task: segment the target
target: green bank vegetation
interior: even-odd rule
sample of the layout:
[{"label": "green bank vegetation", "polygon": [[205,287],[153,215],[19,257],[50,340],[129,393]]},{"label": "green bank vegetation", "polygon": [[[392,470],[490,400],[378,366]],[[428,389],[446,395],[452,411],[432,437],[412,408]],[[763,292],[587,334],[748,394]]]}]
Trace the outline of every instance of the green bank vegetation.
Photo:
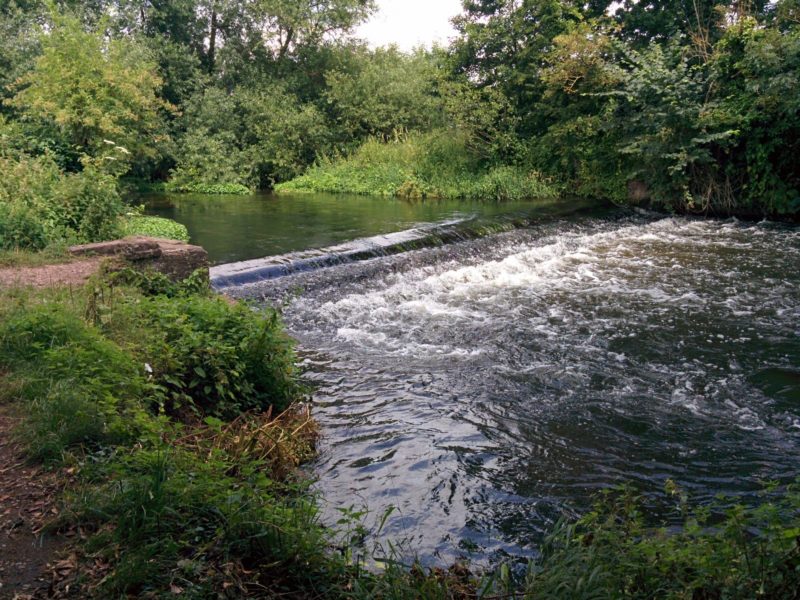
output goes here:
[{"label": "green bank vegetation", "polygon": [[120,234],[124,236],[145,236],[163,238],[187,242],[189,241],[189,233],[185,226],[170,219],[156,217],[133,213],[129,213],[123,219],[120,228]]},{"label": "green bank vegetation", "polygon": [[[569,190],[570,194],[696,213],[797,217],[800,205],[797,141],[800,137],[796,88],[800,66],[800,33],[796,0],[748,3],[720,0],[575,4],[566,0],[478,0],[467,2],[455,22],[458,34],[449,47],[403,53],[395,48],[370,49],[350,34],[375,9],[372,0],[274,2],[170,0],[158,5],[128,0],[60,1],[18,0],[0,7],[0,116],[4,171],[57,168],[73,188],[82,177],[96,189],[101,172],[157,184],[174,191],[235,194],[258,189],[346,191],[412,197],[517,197]],[[24,221],[25,206],[1,220]]]},{"label": "green bank vegetation", "polygon": [[[17,433],[32,459],[70,472],[74,483],[65,491],[63,512],[51,529],[81,527],[77,570],[59,584],[84,598],[159,597],[206,598],[229,597],[452,599],[512,597],[525,598],[791,598],[800,584],[800,490],[770,488],[761,507],[753,509],[727,505],[691,510],[680,489],[667,487],[675,512],[671,527],[657,529],[644,521],[643,500],[627,490],[606,493],[578,522],[562,521],[545,541],[540,558],[521,570],[503,566],[481,576],[464,565],[428,570],[362,547],[368,528],[357,509],[344,507],[338,530],[324,528],[299,465],[313,457],[318,432],[306,406],[291,344],[275,311],[255,311],[210,294],[200,273],[178,285],[161,276],[125,271],[77,290],[0,291],[0,400],[24,417]],[[381,567],[368,570],[361,561],[375,559]]]},{"label": "green bank vegetation", "polygon": [[483,200],[514,200],[557,196],[556,188],[546,182],[535,172],[512,166],[497,166],[488,168],[470,157],[465,139],[440,131],[428,134],[397,135],[396,139],[386,142],[379,139],[370,139],[347,157],[335,159],[322,159],[302,176],[276,186],[276,192],[340,192],[416,198],[437,198]]}]

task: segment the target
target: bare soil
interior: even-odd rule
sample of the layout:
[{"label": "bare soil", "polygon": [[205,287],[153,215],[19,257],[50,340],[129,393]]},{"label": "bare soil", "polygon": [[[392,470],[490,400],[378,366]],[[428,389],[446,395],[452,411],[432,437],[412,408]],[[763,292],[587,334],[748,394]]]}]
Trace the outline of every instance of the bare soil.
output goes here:
[{"label": "bare soil", "polygon": [[0,287],[30,286],[40,288],[62,286],[79,286],[99,270],[102,257],[95,257],[60,264],[56,264],[33,267],[16,267],[0,268]]},{"label": "bare soil", "polygon": [[23,454],[21,445],[15,440],[13,432],[19,421],[9,405],[0,405],[0,600],[24,600],[49,597],[59,561],[59,552],[66,547],[70,536],[47,532],[46,525],[59,515],[58,497],[65,482],[63,475],[69,481],[69,474],[65,473],[59,475],[27,462]]}]

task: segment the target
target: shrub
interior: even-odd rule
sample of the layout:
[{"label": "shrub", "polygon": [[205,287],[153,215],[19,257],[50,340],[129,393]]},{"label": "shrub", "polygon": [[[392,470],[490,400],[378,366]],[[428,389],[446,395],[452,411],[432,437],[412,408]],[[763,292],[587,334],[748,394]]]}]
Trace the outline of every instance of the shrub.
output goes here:
[{"label": "shrub", "polygon": [[56,218],[55,229],[64,228],[68,235],[75,235],[80,242],[92,242],[116,238],[119,234],[119,225],[118,218],[123,213],[124,207],[116,187],[116,178],[92,166],[86,166],[82,172],[63,176],[54,196],[43,200],[49,210]]},{"label": "shrub", "polygon": [[142,362],[151,366],[154,380],[163,390],[163,401],[169,412],[176,413],[190,411],[222,418],[231,418],[244,411],[263,411],[269,409],[283,410],[300,395],[292,346],[289,339],[283,332],[277,313],[271,310],[261,314],[241,305],[232,306],[219,297],[179,296],[172,298],[156,296],[119,305],[121,322],[138,323],[143,337],[135,351]]},{"label": "shrub", "polygon": [[173,220],[165,218],[140,215],[129,215],[122,220],[121,229],[121,234],[125,236],[138,235],[148,236],[171,239],[187,242],[189,241],[189,234],[187,228],[183,225]]},{"label": "shrub", "polygon": [[174,281],[165,274],[158,272],[143,271],[128,267],[108,274],[107,279],[111,286],[122,285],[133,287],[146,296],[163,296],[172,298],[177,296],[200,295],[208,296],[210,292],[210,285],[207,269],[197,269],[188,277],[181,281]]},{"label": "shrub", "polygon": [[34,250],[42,250],[48,243],[48,238],[44,226],[33,209],[22,204],[10,204],[0,203],[0,249],[18,249],[22,248]]},{"label": "shrub", "polygon": [[118,233],[118,219],[123,210],[123,205],[117,190],[114,177],[89,164],[80,173],[62,173],[50,156],[31,157],[22,154],[14,158],[4,157],[0,148],[0,170],[3,174],[0,184],[0,249],[26,249],[39,250],[49,245],[63,241],[78,242],[93,242],[116,237]]}]

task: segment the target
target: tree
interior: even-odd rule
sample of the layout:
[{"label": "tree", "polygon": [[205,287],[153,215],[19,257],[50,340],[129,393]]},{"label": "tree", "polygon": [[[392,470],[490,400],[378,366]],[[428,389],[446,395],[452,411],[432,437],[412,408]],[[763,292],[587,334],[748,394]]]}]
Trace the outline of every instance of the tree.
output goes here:
[{"label": "tree", "polygon": [[455,73],[482,87],[496,87],[510,100],[519,119],[518,134],[527,138],[542,130],[545,124],[532,109],[544,90],[541,74],[544,54],[552,47],[554,37],[567,31],[571,23],[580,20],[581,14],[577,7],[565,0],[464,0],[464,13],[454,21],[460,35],[452,47]]},{"label": "tree", "polygon": [[353,50],[348,65],[326,72],[325,77],[328,88],[325,93],[339,134],[346,139],[356,139],[376,135],[386,138],[398,130],[427,130],[441,120],[441,103],[434,95],[437,67],[433,56],[421,50],[408,55],[393,47],[371,51],[362,47]]},{"label": "tree", "polygon": [[253,67],[263,76],[264,69],[294,58],[303,48],[320,46],[350,32],[354,26],[365,20],[374,9],[374,0],[202,0],[196,9],[205,19],[208,44],[206,57],[209,73],[224,71],[228,82],[233,85],[243,82],[252,75]]},{"label": "tree", "polygon": [[73,171],[79,169],[78,158],[82,155],[98,157],[106,154],[112,142],[126,150],[131,160],[136,161],[155,156],[165,138],[162,116],[173,108],[157,96],[163,81],[156,75],[156,67],[143,47],[128,39],[110,40],[98,32],[87,32],[76,18],[68,16],[56,16],[51,30],[42,34],[42,55],[36,59],[34,68],[14,83],[15,96],[6,103],[21,113],[23,118],[55,128],[67,143],[74,154],[68,165]]},{"label": "tree", "polygon": [[34,58],[40,51],[38,41],[34,33],[36,25],[36,20],[20,6],[13,2],[0,6],[0,113],[3,109],[1,100],[9,96],[9,86],[17,79],[33,67]]},{"label": "tree", "polygon": [[316,157],[318,152],[326,147],[328,132],[324,118],[312,104],[302,103],[281,84],[263,84],[259,86],[239,87],[230,92],[213,87],[198,95],[188,103],[183,121],[186,132],[179,140],[179,156],[173,179],[179,184],[222,184],[237,183],[252,187],[268,187],[277,181],[283,181],[299,175]]}]

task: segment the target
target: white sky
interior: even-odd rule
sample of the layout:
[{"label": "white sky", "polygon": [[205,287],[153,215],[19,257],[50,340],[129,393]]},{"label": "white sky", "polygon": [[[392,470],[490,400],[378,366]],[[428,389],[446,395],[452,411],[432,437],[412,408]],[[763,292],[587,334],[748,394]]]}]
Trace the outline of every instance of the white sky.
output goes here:
[{"label": "white sky", "polygon": [[395,43],[403,50],[411,50],[414,46],[423,45],[430,47],[435,41],[445,45],[449,38],[454,36],[455,32],[449,22],[451,18],[461,13],[461,0],[377,0],[379,9],[369,22],[357,28],[356,35],[367,40],[372,47]]}]

